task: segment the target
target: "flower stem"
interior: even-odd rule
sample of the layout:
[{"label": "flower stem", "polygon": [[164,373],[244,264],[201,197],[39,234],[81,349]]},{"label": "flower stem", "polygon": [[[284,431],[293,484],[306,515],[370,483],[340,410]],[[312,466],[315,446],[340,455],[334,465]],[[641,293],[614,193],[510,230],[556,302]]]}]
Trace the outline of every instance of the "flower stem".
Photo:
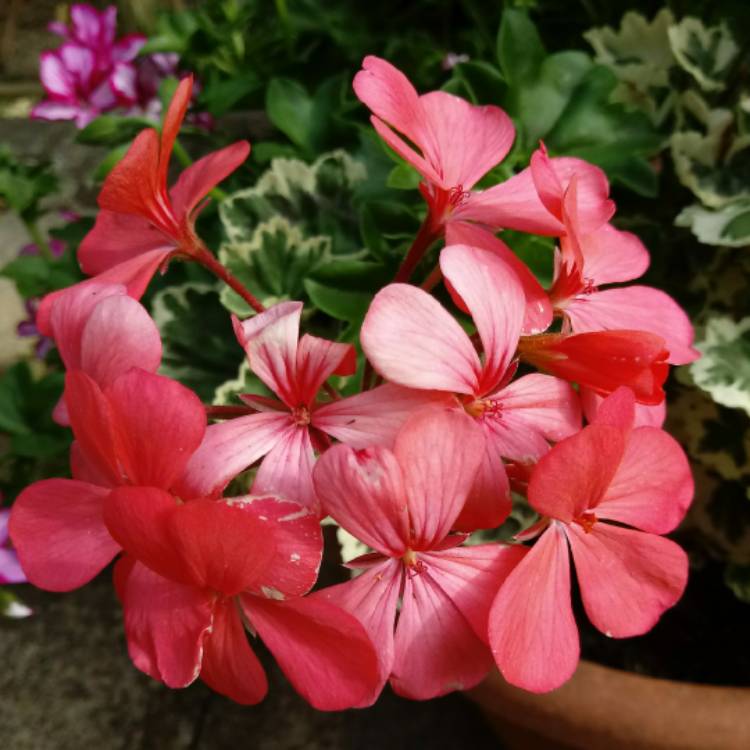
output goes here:
[{"label": "flower stem", "polygon": [[394,283],[403,283],[408,282],[413,272],[429,247],[440,235],[440,227],[436,227],[432,217],[432,213],[428,211],[427,215],[424,220],[415,238],[394,278]]},{"label": "flower stem", "polygon": [[437,263],[426,279],[422,283],[420,286],[424,291],[430,292],[442,279],[442,272],[439,263]]},{"label": "flower stem", "polygon": [[253,309],[259,313],[264,312],[266,308],[241,282],[204,247],[199,247],[191,256],[194,260],[202,265],[230,287],[234,291]]},{"label": "flower stem", "polygon": [[50,261],[54,260],[53,253],[47,240],[42,233],[37,224],[34,220],[21,219],[22,220],[29,235],[34,243],[38,248],[40,253],[46,260]]},{"label": "flower stem", "polygon": [[206,414],[208,418],[219,419],[230,419],[236,417],[244,416],[255,413],[255,410],[247,406],[233,405],[205,405]]}]

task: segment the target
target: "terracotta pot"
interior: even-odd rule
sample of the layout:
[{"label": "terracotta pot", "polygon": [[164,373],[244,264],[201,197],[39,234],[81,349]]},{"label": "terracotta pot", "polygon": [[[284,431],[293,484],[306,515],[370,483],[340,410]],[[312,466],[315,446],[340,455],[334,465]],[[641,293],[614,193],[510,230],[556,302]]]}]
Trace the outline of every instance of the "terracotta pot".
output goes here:
[{"label": "terracotta pot", "polygon": [[511,686],[495,670],[476,688],[468,692],[469,697],[477,702],[508,748],[528,750],[572,750],[576,748],[587,750],[746,750],[750,747],[750,689],[702,685],[651,678],[582,661],[574,677],[560,689],[544,695],[535,695]]}]

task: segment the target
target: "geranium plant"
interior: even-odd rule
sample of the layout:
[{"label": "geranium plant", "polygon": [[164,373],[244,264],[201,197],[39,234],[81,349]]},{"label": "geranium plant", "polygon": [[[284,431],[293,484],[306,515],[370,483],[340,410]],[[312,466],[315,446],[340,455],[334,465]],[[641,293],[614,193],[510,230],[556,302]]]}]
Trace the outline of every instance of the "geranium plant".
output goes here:
[{"label": "geranium plant", "polygon": [[[259,278],[241,279],[230,267],[231,252],[213,253],[198,220],[218,185],[243,164],[251,148],[244,140],[202,157],[168,186],[169,159],[193,95],[192,76],[181,79],[159,131],[145,128],[103,182],[96,223],[79,247],[77,260],[89,279],[45,296],[35,316],[39,332],[55,341],[67,372],[55,419],[72,430],[71,479],[46,478],[27,487],[13,504],[8,530],[25,576],[39,588],[65,592],[86,584],[114,559],[114,585],[122,605],[129,652],[135,667],[173,688],[185,687],[199,677],[216,691],[244,704],[256,704],[268,690],[265,675],[248,642],[248,632],[263,641],[298,692],[317,708],[332,710],[373,704],[386,682],[404,696],[422,700],[475,686],[495,664],[511,684],[536,692],[551,691],[573,676],[579,657],[578,633],[571,606],[571,554],[586,614],[606,637],[642,635],[680,598],[689,574],[686,554],[665,536],[681,521],[692,499],[692,477],[681,447],[662,428],[668,367],[696,360],[691,323],[676,302],[656,288],[621,284],[638,278],[648,266],[649,253],[637,237],[609,224],[615,210],[604,171],[580,158],[551,156],[541,142],[525,168],[505,181],[496,177],[515,140],[514,122],[499,106],[479,106],[442,90],[419,95],[406,76],[387,61],[370,55],[353,81],[355,94],[371,112],[374,130],[417,175],[425,205],[422,224],[389,280],[367,298],[363,316],[347,312],[344,332],[327,330],[311,309],[337,309],[337,300],[322,296],[324,285],[302,273],[299,299],[263,298]],[[197,263],[223,283],[243,316],[225,314],[221,328],[194,330],[195,350],[234,335],[247,360],[238,400],[205,404],[189,387],[158,371],[164,355],[160,330],[141,301],[157,273],[168,273],[177,262]],[[359,542],[362,553],[344,561],[353,578],[335,586],[316,588],[327,518]],[[552,282],[544,286],[512,247],[522,234],[554,238]],[[537,516],[509,540],[496,533],[519,505]],[[340,209],[331,199],[321,205],[317,221]]]}]

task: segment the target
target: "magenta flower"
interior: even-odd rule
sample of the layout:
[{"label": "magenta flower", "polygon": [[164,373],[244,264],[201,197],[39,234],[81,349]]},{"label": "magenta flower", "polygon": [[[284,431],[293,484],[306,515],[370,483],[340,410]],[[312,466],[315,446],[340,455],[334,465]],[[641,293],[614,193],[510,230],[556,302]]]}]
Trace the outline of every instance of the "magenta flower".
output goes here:
[{"label": "magenta flower", "polygon": [[209,427],[202,445],[186,467],[186,481],[206,496],[220,492],[233,477],[262,458],[253,485],[254,494],[277,493],[297,500],[307,507],[318,507],[312,483],[312,471],[316,452],[329,447],[331,436],[355,447],[390,444],[401,425],[415,410],[442,400],[441,394],[413,391],[393,385],[385,385],[347,398],[326,402],[318,402],[319,391],[332,374],[349,375],[355,371],[356,355],[352,345],[328,341],[308,334],[298,337],[303,303],[283,302],[241,323],[235,319],[235,334],[246,352],[250,368],[276,395],[278,400],[244,394],[241,398],[258,412]]},{"label": "magenta flower", "polygon": [[63,44],[57,49],[43,52],[40,59],[40,77],[48,98],[34,107],[31,114],[33,118],[49,120],[75,120],[77,127],[82,128],[99,115],[115,108],[119,104],[110,79],[117,65],[131,63],[147,39],[140,35],[130,35],[115,41],[117,8],[111,6],[101,12],[86,4],[76,4],[71,7],[71,25],[51,24],[49,29],[63,38]]},{"label": "magenta flower", "polygon": [[8,524],[10,513],[10,509],[0,509],[0,584],[6,584],[25,583],[27,579],[19,563],[17,553],[11,548],[9,543]]},{"label": "magenta flower", "polygon": [[632,392],[622,387],[602,403],[593,424],[559,443],[536,464],[528,488],[528,501],[546,520],[546,528],[533,547],[506,580],[493,603],[489,618],[490,644],[500,670],[508,682],[534,692],[546,692],[563,684],[574,673],[579,657],[578,634],[571,606],[569,549],[573,557],[585,611],[594,626],[609,637],[622,638],[643,634],[653,627],[663,612],[680,599],[687,580],[688,560],[681,547],[659,535],[672,531],[684,516],[693,496],[693,483],[686,457],[676,441],[660,429],[648,426],[634,427],[634,398]]},{"label": "magenta flower", "polygon": [[510,383],[515,368],[514,360],[525,314],[524,293],[512,270],[493,253],[461,244],[443,248],[439,263],[455,302],[470,313],[476,326],[483,354],[481,359],[470,337],[444,307],[424,290],[405,284],[391,284],[376,295],[363,322],[361,337],[363,349],[376,370],[389,381],[409,388],[441,391],[453,395],[454,408],[466,410],[481,425],[486,437],[486,448],[471,493],[459,517],[458,529],[494,528],[506,518],[510,509],[509,485],[501,457],[522,461],[537,459],[549,449],[549,442],[559,440],[580,430],[581,414],[577,396],[569,384],[552,376],[532,373]]},{"label": "magenta flower", "polygon": [[[484,451],[482,432],[464,413],[436,410],[413,416],[398,433],[393,450],[376,447],[360,450],[337,444],[322,456],[314,472],[315,487],[327,512],[345,529],[376,551],[348,563],[352,568],[365,570],[350,582],[322,590],[321,594],[358,617],[367,629],[380,655],[380,684],[364,705],[372,704],[388,677],[396,693],[415,699],[427,699],[476,685],[487,673],[492,663],[486,640],[487,617],[495,590],[526,552],[525,548],[494,544],[460,547],[467,535],[449,535],[468,495]],[[402,603],[397,621],[398,599]]]}]

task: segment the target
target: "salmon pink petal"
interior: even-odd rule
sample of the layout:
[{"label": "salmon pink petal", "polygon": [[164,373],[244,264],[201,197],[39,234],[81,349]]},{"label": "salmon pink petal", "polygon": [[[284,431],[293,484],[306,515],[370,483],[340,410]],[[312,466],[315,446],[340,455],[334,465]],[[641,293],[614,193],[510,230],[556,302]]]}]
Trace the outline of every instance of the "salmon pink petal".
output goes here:
[{"label": "salmon pink petal", "polygon": [[14,502],[9,522],[9,533],[23,570],[29,581],[39,588],[54,591],[67,591],[80,587],[92,579],[115,557],[120,548],[107,531],[102,518],[102,504],[110,490],[75,480],[51,479],[36,482],[25,489]]},{"label": "salmon pink petal", "polygon": [[261,313],[241,322],[233,318],[235,333],[241,346],[245,349],[250,366],[254,373],[292,409],[299,406],[296,372],[298,339],[300,320],[303,304],[299,302],[282,302]]},{"label": "salmon pink petal", "polygon": [[411,532],[411,548],[419,550],[428,550],[447,536],[463,508],[480,464],[485,445],[483,432],[466,413],[456,410],[428,410],[410,418],[399,433],[395,441],[394,454],[402,470]]},{"label": "salmon pink petal", "polygon": [[122,374],[135,367],[154,373],[161,363],[162,345],[158,329],[144,307],[128,296],[113,296],[103,300],[93,309],[83,330],[80,344],[81,348],[80,366],[104,388]]},{"label": "salmon pink petal", "polygon": [[498,452],[504,457],[523,462],[537,459],[547,452],[549,443],[559,441],[581,430],[581,408],[579,398],[571,386],[566,382],[550,376],[535,373],[521,377],[500,391],[488,398],[491,406],[483,415],[483,423],[491,435]]},{"label": "salmon pink petal", "polygon": [[121,470],[118,463],[113,423],[114,419],[111,405],[97,384],[82,371],[69,371],[66,375],[64,398],[68,407],[68,417],[81,452],[97,474],[107,480],[105,486],[115,486],[122,483],[123,479]]},{"label": "salmon pink petal", "polygon": [[602,632],[611,637],[619,638],[640,635],[651,629],[665,610],[674,605],[682,595],[687,581],[688,569],[687,555],[676,543],[659,536],[618,527],[605,523],[595,523],[588,533],[576,525],[571,525],[567,530],[585,610],[592,623]]},{"label": "salmon pink petal", "polygon": [[481,641],[487,642],[488,619],[490,608],[499,588],[503,582],[528,551],[526,547],[519,545],[508,546],[495,543],[457,547],[441,551],[424,552],[419,556],[426,567],[431,579],[437,583],[472,627]]},{"label": "salmon pink petal", "polygon": [[267,527],[275,542],[275,553],[273,561],[265,570],[259,580],[251,588],[252,592],[272,598],[289,598],[302,596],[309,591],[316,582],[323,551],[323,538],[317,514],[294,501],[272,496],[246,496],[229,498],[224,501],[233,507],[240,507]]},{"label": "salmon pink petal", "polygon": [[375,388],[341,399],[324,404],[312,413],[312,426],[357,449],[375,445],[391,447],[399,430],[407,419],[419,409],[445,407],[451,402],[451,397],[441,391],[422,391],[387,383]]},{"label": "salmon pink petal", "polygon": [[193,87],[193,75],[188,75],[180,81],[172,97],[164,119],[159,140],[158,159],[158,180],[157,184],[163,193],[166,193],[167,176],[169,161],[174,145],[192,97]]},{"label": "salmon pink petal", "polygon": [[694,335],[692,324],[686,314],[670,296],[658,289],[636,285],[595,292],[584,297],[577,297],[567,305],[565,311],[574,332],[579,333],[594,331],[624,329],[647,331],[664,339],[669,355],[668,362],[675,364],[685,364],[696,360],[700,355],[692,346]]},{"label": "salmon pink petal", "polygon": [[241,594],[240,602],[249,622],[272,653],[284,673],[302,697],[319,710],[341,710],[359,705],[370,696],[378,684],[379,670],[377,655],[364,628],[355,617],[327,601],[319,593],[305,597],[286,601],[273,601]]},{"label": "salmon pink petal", "polygon": [[123,558],[118,564],[120,581],[118,588],[123,604],[125,628],[130,658],[138,669],[172,688],[182,688],[192,683],[199,676],[205,643],[210,636],[215,594],[165,579],[140,563]]},{"label": "salmon pink petal", "polygon": [[275,536],[273,526],[260,520],[242,506],[207,499],[190,502],[176,507],[166,520],[166,531],[175,551],[181,558],[184,573],[199,588],[209,588],[228,596],[234,596],[241,591],[257,584],[265,574],[276,553]]},{"label": "salmon pink petal", "polygon": [[317,595],[345,610],[357,618],[364,627],[372,641],[379,659],[379,680],[372,692],[358,707],[372,705],[378,696],[391,673],[394,659],[394,634],[397,606],[403,578],[403,566],[399,560],[388,559],[366,570],[348,582],[323,589]]},{"label": "salmon pink petal", "polygon": [[662,430],[651,427],[638,427],[629,436],[621,462],[602,500],[596,509],[596,517],[609,519],[637,527],[648,532],[663,534],[672,531],[684,517],[693,497],[694,486],[689,464],[681,447],[671,436]]},{"label": "salmon pink petal", "polygon": [[479,249],[463,245],[455,245],[444,248],[440,255],[440,267],[453,292],[457,294],[471,313],[483,346],[484,362],[479,389],[480,395],[495,387],[504,375],[515,353],[524,318],[525,302],[524,294],[514,272],[495,255]]},{"label": "salmon pink petal", "polygon": [[206,417],[203,405],[194,393],[174,380],[134,368],[114,381],[106,390],[116,424],[117,457],[132,484],[168,488],[181,476],[189,459],[201,443],[206,429]]},{"label": "salmon pink petal", "polygon": [[620,429],[628,435],[634,426],[636,401],[632,390],[622,385],[601,401],[595,417],[590,420],[592,423],[609,425]]},{"label": "salmon pink petal", "polygon": [[70,464],[71,474],[74,479],[101,487],[106,488],[112,487],[113,477],[100,471],[95,464],[91,462],[82,450],[80,444],[76,441],[72,442],[70,452]]},{"label": "salmon pink petal", "polygon": [[103,209],[125,214],[132,214],[150,219],[163,213],[158,204],[159,192],[159,137],[154,129],[148,127],[137,135],[123,158],[109,173],[98,196],[98,205]]},{"label": "salmon pink petal", "polygon": [[420,574],[406,576],[403,595],[403,602],[396,630],[394,663],[391,684],[396,693],[412,699],[427,700],[453,691],[472,688],[485,677],[492,665],[492,657],[488,648],[477,636],[469,623],[428,571]]},{"label": "salmon pink petal", "polygon": [[[107,297],[124,295],[127,290],[120,284],[107,284],[93,280],[88,285],[79,284],[69,287],[52,302],[50,313],[50,328],[61,357],[67,369],[83,369],[81,363],[81,351],[83,332],[94,309]],[[92,372],[88,372],[93,378],[99,382]]]},{"label": "salmon pink petal", "polygon": [[461,221],[451,221],[446,228],[446,245],[462,244],[483,249],[495,254],[507,266],[513,270],[524,292],[526,304],[522,333],[527,334],[541,333],[548,328],[552,321],[553,311],[548,295],[530,270],[506,244],[482,227]]},{"label": "salmon pink petal", "polygon": [[195,586],[195,580],[190,570],[186,569],[178,550],[169,535],[169,521],[177,506],[175,498],[163,490],[151,487],[117,487],[108,494],[102,508],[104,522],[113,539],[134,558],[163,577],[188,586]]},{"label": "salmon pink petal", "polygon": [[487,439],[481,461],[465,504],[454,525],[459,531],[472,532],[481,528],[494,528],[500,525],[509,515],[511,508],[511,502],[509,482],[501,456],[491,439]]},{"label": "salmon pink petal", "polygon": [[98,214],[95,225],[82,241],[77,254],[78,261],[83,272],[88,275],[96,275],[111,269],[120,264],[156,250],[164,252],[175,250],[174,241],[141,217],[102,209]]},{"label": "salmon pink petal", "polygon": [[324,511],[333,517],[336,522],[365,544],[389,556],[400,557],[405,551],[409,541],[409,519],[406,503],[406,492],[401,468],[397,459],[390,450],[380,447],[355,450],[345,445],[335,445],[321,456],[313,473],[315,489]]},{"label": "salmon pink petal", "polygon": [[532,474],[528,489],[528,499],[533,508],[539,513],[568,523],[598,505],[604,497],[620,464],[625,448],[623,432],[609,425],[589,425],[578,433],[561,441],[539,460]]},{"label": "salmon pink petal", "polygon": [[290,425],[263,460],[256,474],[252,487],[252,494],[277,494],[298,502],[303,506],[317,510],[318,504],[312,481],[312,473],[315,460],[315,456],[308,428],[304,426]]},{"label": "salmon pink petal", "polygon": [[290,428],[291,421],[289,413],[267,412],[240,417],[209,426],[200,447],[191,456],[182,476],[174,488],[180,496],[188,498],[211,496],[220,493],[231,480],[270,451]]},{"label": "salmon pink petal", "polygon": [[298,400],[303,404],[311,404],[322,385],[332,374],[345,375],[352,375],[356,370],[357,361],[355,349],[352,345],[330,341],[305,333],[300,339],[297,348],[295,375],[297,383]]},{"label": "salmon pink petal", "polygon": [[[442,185],[446,188],[459,187],[466,191],[470,190],[481,177],[505,158],[513,143],[515,136],[515,129],[511,120],[501,108],[494,106],[473,106],[463,99],[442,91],[434,91],[421,96],[419,100],[434,138],[424,143],[423,152],[427,159],[440,172]],[[456,133],[470,133],[472,137],[456,137]]]},{"label": "salmon pink petal", "polygon": [[[392,150],[413,167],[428,181],[445,189],[450,189],[444,183],[438,171],[410,145],[378,117],[371,116],[370,121],[377,133]],[[431,138],[430,134],[425,138]]]},{"label": "salmon pink petal", "polygon": [[633,233],[616,229],[610,224],[605,224],[594,232],[579,237],[584,262],[583,269],[583,276],[590,280],[596,286],[633,280],[644,274],[649,265],[650,259],[648,251],[639,238]]},{"label": "salmon pink petal", "polygon": [[242,705],[255,705],[264,698],[268,690],[267,679],[263,668],[249,645],[236,603],[232,600],[223,599],[216,603],[210,637],[206,638],[200,673],[201,679],[215,691]]},{"label": "salmon pink petal", "polygon": [[539,539],[534,546],[509,575],[503,584],[492,606],[489,617],[489,640],[498,668],[505,679],[513,685],[535,693],[544,693],[559,687],[572,676],[578,663],[580,650],[578,633],[571,606],[569,554],[564,532],[554,523]]},{"label": "salmon pink petal", "polygon": [[179,218],[190,217],[196,207],[210,192],[214,188],[239,167],[247,158],[250,152],[250,144],[246,141],[239,141],[220,150],[208,154],[183,170],[169,193],[175,216]]},{"label": "salmon pink petal", "polygon": [[[634,426],[649,426],[658,428],[662,427],[666,418],[666,400],[657,405],[651,406],[635,403],[634,408]],[[584,414],[588,422],[594,422],[599,409],[605,398],[589,388],[580,388],[581,402]]]},{"label": "salmon pink petal", "polygon": [[427,292],[407,284],[391,284],[380,291],[372,301],[361,330],[361,342],[366,355],[377,371],[387,379],[403,386],[468,394],[474,394],[479,385],[481,364],[469,338],[454,318]]}]

